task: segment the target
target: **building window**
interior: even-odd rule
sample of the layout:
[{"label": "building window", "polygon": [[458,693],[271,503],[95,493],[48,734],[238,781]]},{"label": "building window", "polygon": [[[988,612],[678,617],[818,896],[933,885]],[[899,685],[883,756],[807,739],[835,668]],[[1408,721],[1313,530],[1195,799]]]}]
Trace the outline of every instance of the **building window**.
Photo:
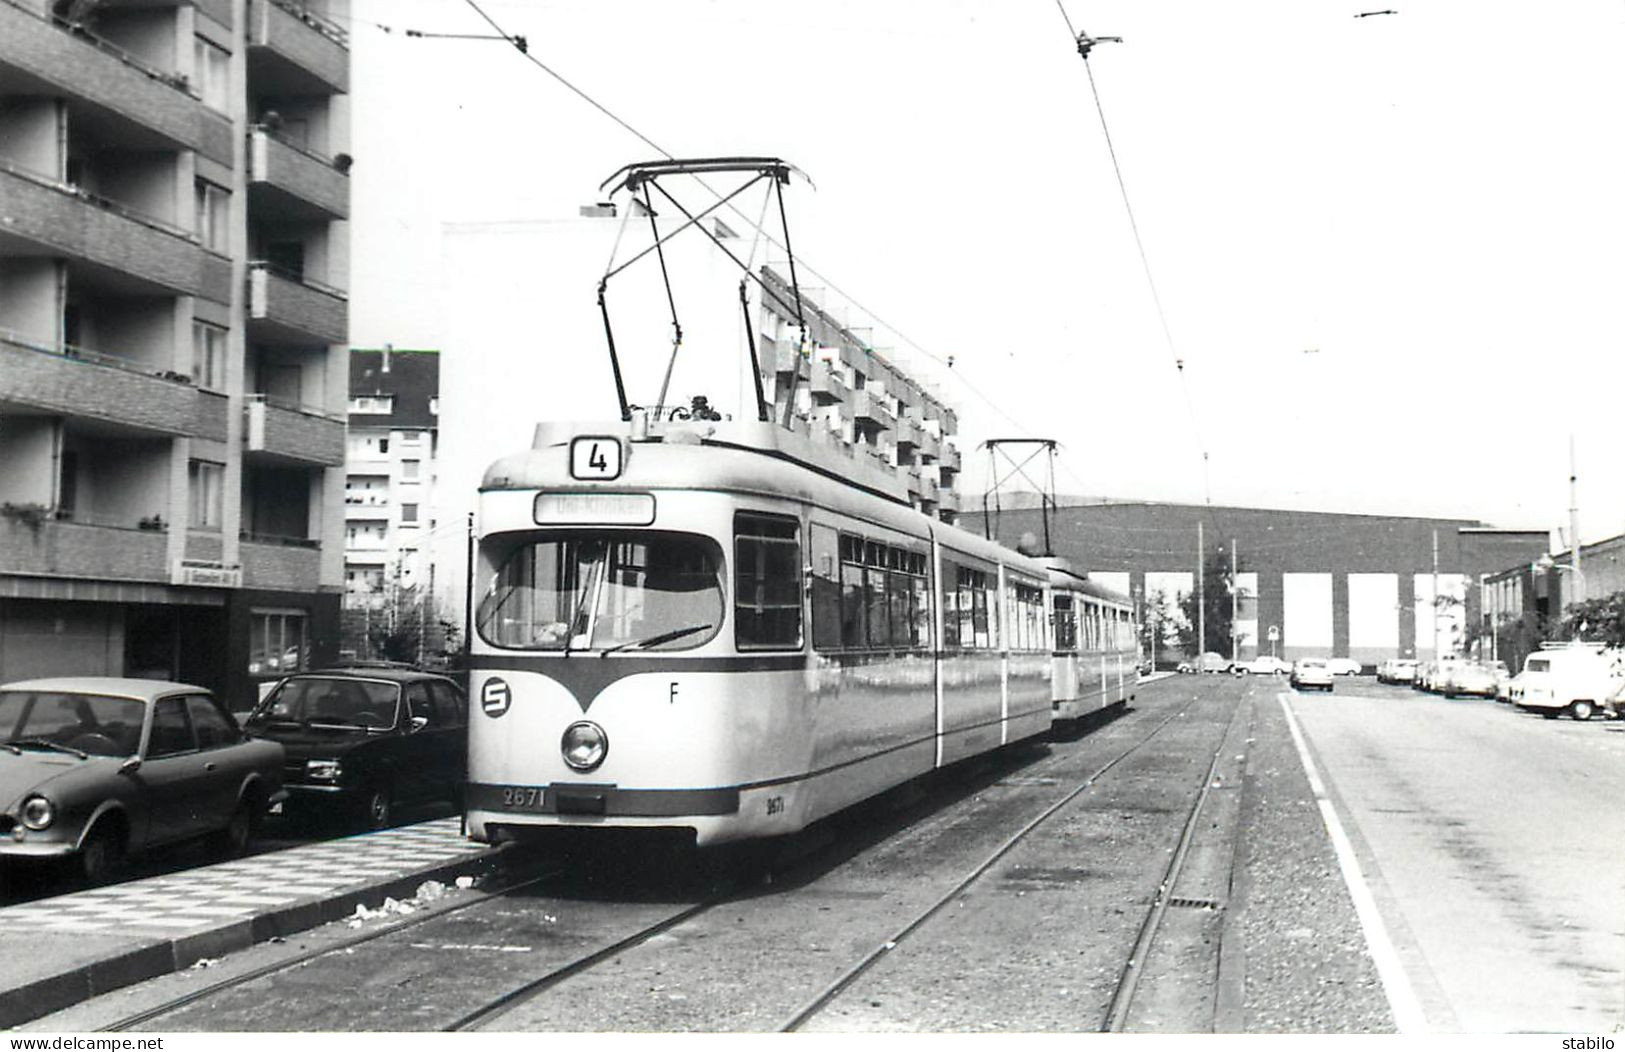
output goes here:
[{"label": "building window", "polygon": [[191,460],[188,467],[190,510],[189,522],[192,527],[208,529],[220,529],[222,522],[222,500],[225,466],[222,464],[198,460]]},{"label": "building window", "polygon": [[194,41],[194,64],[199,94],[205,104],[222,113],[228,113],[230,100],[230,53],[199,36]]},{"label": "building window", "polygon": [[279,676],[307,668],[306,614],[302,611],[268,610],[251,610],[250,618],[249,674],[255,676]]},{"label": "building window", "polygon": [[418,522],[418,505],[415,503],[403,503],[401,506],[401,523],[404,525],[411,525],[415,526]]},{"label": "building window", "polygon": [[389,451],[389,438],[380,438],[378,441],[378,450],[380,454],[387,454]]},{"label": "building window", "polygon": [[417,481],[420,477],[420,466],[421,462],[418,460],[402,460],[402,479],[410,481]]},{"label": "building window", "polygon": [[393,413],[393,396],[357,396],[349,399],[348,412],[355,414],[370,414],[387,415]]},{"label": "building window", "polygon": [[227,190],[199,179],[195,184],[196,196],[196,231],[202,244],[212,250],[224,253],[229,251],[229,211],[230,197]]},{"label": "building window", "polygon": [[225,360],[227,332],[220,327],[199,321],[193,321],[193,353],[192,374],[193,382],[200,387],[221,391],[225,385]]}]

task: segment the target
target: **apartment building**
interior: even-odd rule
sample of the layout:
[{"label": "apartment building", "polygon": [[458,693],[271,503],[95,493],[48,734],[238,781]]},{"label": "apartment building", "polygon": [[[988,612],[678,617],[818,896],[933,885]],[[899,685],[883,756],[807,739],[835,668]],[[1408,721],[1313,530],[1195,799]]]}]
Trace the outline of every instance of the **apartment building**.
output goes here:
[{"label": "apartment building", "polygon": [[428,541],[433,524],[435,468],[438,434],[439,354],[434,350],[356,349],[350,353],[349,422],[345,495],[345,607],[381,609],[409,589],[430,588],[432,554]]},{"label": "apartment building", "polygon": [[[895,366],[853,329],[817,304],[818,290],[802,289],[800,321],[791,307],[797,302],[789,283],[773,269],[764,267],[759,274],[765,291],[761,298],[758,351],[765,396],[775,407],[775,419],[795,418],[815,442],[851,459],[858,476],[872,472],[901,483],[912,506],[951,524],[956,521],[962,507],[956,484],[963,463],[955,438],[958,428],[955,412]],[[806,351],[801,345],[800,326],[806,327]]]},{"label": "apartment building", "polygon": [[239,704],[266,678],[321,660],[335,651],[342,573],[349,189],[347,0],[0,0],[0,678],[79,673],[161,676],[202,683]]}]

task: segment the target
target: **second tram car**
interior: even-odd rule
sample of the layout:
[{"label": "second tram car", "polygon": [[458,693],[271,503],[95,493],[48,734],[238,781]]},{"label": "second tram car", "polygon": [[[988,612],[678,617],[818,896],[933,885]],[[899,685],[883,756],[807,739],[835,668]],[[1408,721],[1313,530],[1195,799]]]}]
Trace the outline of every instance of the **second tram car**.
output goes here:
[{"label": "second tram car", "polygon": [[1130,600],[1096,582],[1070,571],[1057,560],[1050,566],[1050,578],[1054,648],[1052,675],[1054,718],[1059,722],[1070,722],[1134,698],[1139,676],[1138,634]]},{"label": "second tram car", "polygon": [[928,771],[1047,732],[1056,718],[1069,719],[1131,695],[1139,672],[1128,602],[1098,585],[932,518],[841,469],[840,457],[770,423],[646,421],[594,426],[540,425],[532,448],[494,463],[480,488],[480,536],[471,584],[478,599],[471,638],[468,831],[488,842],[555,827],[624,827],[691,831],[698,844],[786,834]]}]

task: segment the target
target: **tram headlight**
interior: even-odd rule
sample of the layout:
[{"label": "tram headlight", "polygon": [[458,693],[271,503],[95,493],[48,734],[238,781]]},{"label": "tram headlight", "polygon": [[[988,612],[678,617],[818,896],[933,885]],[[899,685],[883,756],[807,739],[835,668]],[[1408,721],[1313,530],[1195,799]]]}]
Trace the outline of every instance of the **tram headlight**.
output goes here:
[{"label": "tram headlight", "polygon": [[20,811],[20,817],[23,824],[29,829],[36,831],[46,830],[54,820],[54,807],[50,800],[41,796],[34,796],[25,801]]},{"label": "tram headlight", "polygon": [[564,762],[574,770],[584,772],[590,771],[598,767],[606,757],[608,748],[607,736],[601,727],[591,721],[581,721],[568,726],[560,742]]}]

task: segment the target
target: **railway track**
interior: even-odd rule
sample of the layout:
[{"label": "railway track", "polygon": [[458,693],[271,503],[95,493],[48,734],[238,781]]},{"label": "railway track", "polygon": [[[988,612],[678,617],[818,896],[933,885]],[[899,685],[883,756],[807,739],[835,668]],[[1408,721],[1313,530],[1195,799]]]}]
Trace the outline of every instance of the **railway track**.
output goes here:
[{"label": "railway track", "polygon": [[[105,1026],[105,1030],[128,1030],[150,1025],[169,1030],[236,998],[251,999],[250,988],[297,974],[302,969],[341,966],[352,975],[368,973],[367,961],[392,959],[430,947],[492,950],[492,946],[466,934],[472,924],[494,932],[512,930],[507,911],[522,905],[526,915],[547,917],[580,910],[581,898],[552,894],[564,876],[559,869],[548,868],[509,880],[454,906],[343,939],[192,991]],[[533,1012],[555,988],[580,977],[602,976],[624,956],[656,940],[715,923],[718,909],[762,896],[761,885],[742,880],[674,904],[644,903],[635,908],[607,908],[584,930],[564,934],[564,941],[580,944],[580,949],[545,962],[522,982],[514,982],[513,967],[501,968],[495,993],[476,982],[477,996],[447,997],[441,992],[414,1018],[389,1024],[390,1028],[456,1031],[499,1027],[517,1011]],[[1194,698],[1158,720],[1148,731],[1120,744],[1087,775],[1033,813],[1029,801],[1025,821],[941,892],[873,942],[873,947],[772,1025],[751,1028],[799,1031],[838,1004],[860,979],[923,931],[1057,815],[1190,712],[1198,701]],[[1231,715],[1184,822],[1180,842],[1158,887],[1100,1029],[1122,1029],[1131,1019],[1135,996],[1176,891],[1220,762],[1236,734],[1239,715]],[[1053,754],[1019,770],[1022,784],[1048,784],[1067,758]],[[804,869],[829,865],[827,846],[797,864]],[[771,892],[789,902],[805,888]],[[535,932],[513,939],[540,943]],[[315,1020],[314,1028],[343,1028]],[[446,970],[472,968],[472,960]]]}]

